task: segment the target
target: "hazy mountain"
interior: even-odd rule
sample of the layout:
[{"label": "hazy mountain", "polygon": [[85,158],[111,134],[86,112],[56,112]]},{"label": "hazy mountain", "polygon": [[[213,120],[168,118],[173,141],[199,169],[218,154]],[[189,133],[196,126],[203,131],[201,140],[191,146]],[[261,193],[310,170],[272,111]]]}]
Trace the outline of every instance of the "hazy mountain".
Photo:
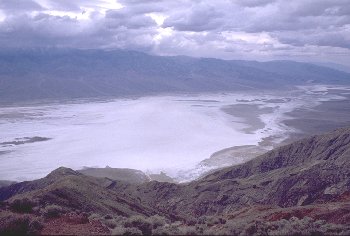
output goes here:
[{"label": "hazy mountain", "polygon": [[[44,178],[34,181],[18,183],[0,189],[0,199],[4,201],[1,206],[0,217],[0,232],[18,232],[18,230],[35,230],[45,234],[54,230],[59,234],[66,232],[75,234],[84,229],[90,229],[84,233],[109,232],[108,228],[113,229],[112,233],[133,231],[145,234],[240,234],[291,234],[348,234],[350,230],[349,222],[350,218],[350,128],[344,128],[322,135],[313,136],[276,149],[243,164],[219,170],[199,180],[186,184],[163,183],[152,181],[138,185],[104,178],[91,177],[63,167],[54,171]],[[13,224],[18,221],[22,224]],[[39,216],[44,217],[44,222]],[[22,217],[27,217],[25,222]]]},{"label": "hazy mountain", "polygon": [[317,62],[319,63],[313,62],[312,64],[318,65],[323,67],[327,67],[337,70],[342,71],[348,73],[350,73],[350,67],[340,64],[334,63],[327,62],[329,63],[325,63]]},{"label": "hazy mountain", "polygon": [[32,50],[0,50],[0,100],[4,102],[11,101],[26,101],[36,99],[79,98],[109,96],[140,95],[168,92],[188,92],[223,91],[253,89],[272,89],[290,85],[310,83],[350,83],[350,74],[325,67],[304,63],[285,61],[258,62],[252,61],[228,61],[208,58],[170,57],[152,56],[141,52],[116,50],[112,51],[93,50],[57,49],[34,49]]}]

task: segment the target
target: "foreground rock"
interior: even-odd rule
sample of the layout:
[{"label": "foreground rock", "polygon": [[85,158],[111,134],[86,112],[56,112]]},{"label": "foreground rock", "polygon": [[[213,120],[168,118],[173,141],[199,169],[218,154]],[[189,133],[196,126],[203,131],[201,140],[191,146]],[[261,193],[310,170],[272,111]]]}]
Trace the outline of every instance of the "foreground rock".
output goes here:
[{"label": "foreground rock", "polygon": [[[226,168],[215,172],[199,180],[184,185],[152,181],[140,184],[136,184],[104,178],[91,177],[63,167],[56,170],[43,179],[15,184],[0,189],[0,198],[3,202],[0,217],[8,219],[8,215],[22,217],[25,213],[30,219],[24,223],[28,230],[44,233],[50,232],[50,225],[63,224],[69,215],[86,219],[84,225],[77,219],[77,224],[69,228],[73,234],[78,233],[81,227],[91,227],[90,233],[107,232],[117,234],[269,234],[313,233],[324,234],[350,234],[350,228],[350,138],[350,128],[343,128],[327,134],[307,138],[271,151],[243,164]],[[43,227],[36,229],[33,225],[38,216]],[[12,224],[0,225],[0,233],[9,228]],[[57,234],[67,233],[57,230]]]}]

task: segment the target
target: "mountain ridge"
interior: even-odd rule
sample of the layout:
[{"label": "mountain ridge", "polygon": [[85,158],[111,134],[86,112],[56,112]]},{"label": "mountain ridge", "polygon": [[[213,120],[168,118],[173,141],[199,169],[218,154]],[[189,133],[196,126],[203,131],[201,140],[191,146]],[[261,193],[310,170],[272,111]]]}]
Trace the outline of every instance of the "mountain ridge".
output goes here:
[{"label": "mountain ridge", "polygon": [[212,58],[198,58],[174,56],[157,56],[135,51],[111,50],[113,51],[95,50],[57,49],[26,49],[21,50],[0,50],[0,99],[4,102],[10,102],[46,99],[95,98],[102,97],[141,96],[162,93],[178,93],[215,92],[245,90],[265,90],[285,88],[296,85],[315,84],[348,84],[350,80],[350,74],[329,68],[306,63],[287,61],[275,61],[267,62],[228,60],[224,60]]}]

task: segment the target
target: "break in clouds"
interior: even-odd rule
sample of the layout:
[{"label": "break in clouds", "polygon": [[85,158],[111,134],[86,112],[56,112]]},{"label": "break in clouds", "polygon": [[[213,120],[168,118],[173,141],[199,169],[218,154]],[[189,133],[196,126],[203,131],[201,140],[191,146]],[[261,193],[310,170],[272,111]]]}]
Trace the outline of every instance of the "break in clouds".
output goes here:
[{"label": "break in clouds", "polygon": [[349,65],[350,59],[350,0],[214,0],[180,0],[176,1],[156,0],[74,0],[0,0],[0,43],[3,48],[58,47],[115,49],[116,48],[137,50],[162,55],[183,55],[232,59],[268,60],[275,59],[287,59],[307,61],[329,61]]}]

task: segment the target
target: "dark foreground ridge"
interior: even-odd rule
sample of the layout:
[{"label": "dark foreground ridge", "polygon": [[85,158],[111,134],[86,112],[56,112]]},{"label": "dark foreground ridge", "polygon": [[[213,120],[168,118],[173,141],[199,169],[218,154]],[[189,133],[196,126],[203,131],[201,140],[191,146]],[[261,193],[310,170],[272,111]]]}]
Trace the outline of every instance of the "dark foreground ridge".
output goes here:
[{"label": "dark foreground ridge", "polygon": [[177,184],[153,181],[137,184],[90,176],[62,167],[57,169],[44,178],[28,182],[17,183],[0,189],[1,210],[0,215],[0,234],[9,232],[22,233],[61,234],[179,234],[257,234],[261,235],[274,234],[338,234],[350,235],[350,128],[342,128],[326,134],[310,137],[276,149],[243,164],[219,170],[199,180],[186,184]]}]

